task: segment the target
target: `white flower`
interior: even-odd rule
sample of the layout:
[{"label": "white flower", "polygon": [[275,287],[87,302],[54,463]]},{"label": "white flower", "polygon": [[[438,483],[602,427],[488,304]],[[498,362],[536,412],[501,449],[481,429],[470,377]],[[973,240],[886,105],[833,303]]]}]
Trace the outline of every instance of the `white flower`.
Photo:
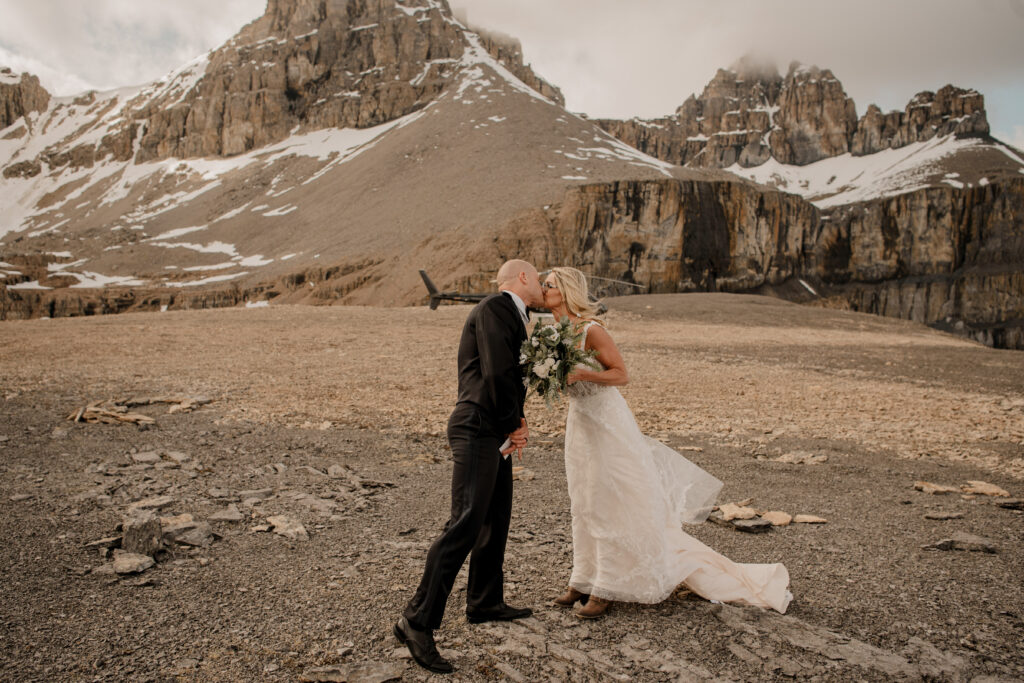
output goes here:
[{"label": "white flower", "polygon": [[550,357],[546,358],[543,364],[545,366],[549,369],[553,367],[554,366],[556,362],[554,358],[553,357]]},{"label": "white flower", "polygon": [[519,359],[520,364],[521,364],[525,363],[528,359],[525,353],[521,353]]},{"label": "white flower", "polygon": [[542,379],[547,379],[549,372],[549,368],[546,364],[542,364],[534,367],[533,373],[537,376]]},{"label": "white flower", "polygon": [[538,339],[534,338],[530,340],[532,341],[531,342],[533,347],[539,347],[539,343]]}]

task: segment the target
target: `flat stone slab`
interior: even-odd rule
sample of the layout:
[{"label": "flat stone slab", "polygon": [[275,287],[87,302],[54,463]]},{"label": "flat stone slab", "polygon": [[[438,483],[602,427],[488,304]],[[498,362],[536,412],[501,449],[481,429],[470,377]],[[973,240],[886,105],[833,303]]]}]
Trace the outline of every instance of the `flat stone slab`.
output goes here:
[{"label": "flat stone slab", "polygon": [[781,511],[769,511],[760,515],[761,519],[769,522],[774,526],[788,526],[792,521],[792,516],[785,512]]},{"label": "flat stone slab", "polygon": [[993,554],[997,552],[997,549],[992,542],[987,539],[975,535],[959,532],[950,538],[941,540],[935,543],[921,547],[926,550],[930,550],[949,551],[954,550],[972,552],[981,552]]},{"label": "flat stone slab", "polygon": [[793,523],[814,524],[822,524],[827,523],[828,520],[819,516],[804,514],[798,514],[793,517]]},{"label": "flat stone slab", "polygon": [[113,563],[113,569],[115,573],[120,575],[140,573],[155,565],[153,558],[147,555],[125,552],[115,552]]},{"label": "flat stone slab", "polygon": [[934,495],[939,495],[953,493],[959,493],[960,489],[956,487],[938,484],[922,481],[918,481],[913,484],[915,489],[922,492]]},{"label": "flat stone slab", "polygon": [[960,519],[964,517],[964,513],[958,512],[936,511],[938,512],[929,512],[924,515],[924,519],[935,520],[941,520]]},{"label": "flat stone slab", "polygon": [[733,527],[740,531],[751,533],[764,533],[769,531],[773,526],[771,521],[764,519],[741,519],[732,521]]},{"label": "flat stone slab", "polygon": [[298,680],[305,683],[384,683],[401,679],[406,666],[400,664],[387,662],[363,662],[359,663],[309,668],[299,675]]},{"label": "flat stone slab", "polygon": [[1010,497],[1010,493],[998,486],[982,481],[973,480],[968,481],[966,485],[961,486],[961,491],[967,494],[984,495],[996,497]]}]

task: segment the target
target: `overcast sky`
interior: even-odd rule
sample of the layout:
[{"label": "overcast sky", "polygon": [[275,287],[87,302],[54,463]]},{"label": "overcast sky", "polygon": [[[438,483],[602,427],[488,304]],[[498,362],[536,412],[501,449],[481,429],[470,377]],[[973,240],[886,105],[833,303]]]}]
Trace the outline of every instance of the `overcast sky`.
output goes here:
[{"label": "overcast sky", "polygon": [[[525,58],[541,76],[563,89],[569,110],[605,117],[658,116],[671,113],[693,92],[699,93],[718,68],[728,66],[748,52],[772,59],[783,73],[793,59],[831,69],[856,103],[858,116],[873,102],[886,111],[903,107],[917,91],[937,89],[948,83],[980,90],[984,95],[994,135],[1024,148],[1024,0],[739,0],[449,0],[454,8],[464,10],[471,24],[513,35],[522,41]],[[263,12],[266,0],[0,0],[0,64],[39,75],[46,87],[57,94],[73,94],[91,88],[105,88],[149,82],[222,43]]]}]

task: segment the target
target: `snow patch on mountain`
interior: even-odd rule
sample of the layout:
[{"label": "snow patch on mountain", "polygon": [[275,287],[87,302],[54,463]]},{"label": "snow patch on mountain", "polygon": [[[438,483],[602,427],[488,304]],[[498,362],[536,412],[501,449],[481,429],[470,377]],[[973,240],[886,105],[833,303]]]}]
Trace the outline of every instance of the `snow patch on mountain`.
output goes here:
[{"label": "snow patch on mountain", "polygon": [[[991,143],[979,138],[958,139],[954,136],[945,136],[895,149],[889,149],[865,156],[854,156],[848,153],[801,166],[783,164],[772,158],[760,166],[745,169],[737,164],[724,169],[740,177],[800,195],[822,209],[902,194],[931,186],[933,176],[941,170],[939,164],[945,158],[963,151],[986,147],[998,149],[1023,165],[1023,161],[1003,145]],[[942,179],[951,185],[963,187],[964,183],[951,177]]]}]

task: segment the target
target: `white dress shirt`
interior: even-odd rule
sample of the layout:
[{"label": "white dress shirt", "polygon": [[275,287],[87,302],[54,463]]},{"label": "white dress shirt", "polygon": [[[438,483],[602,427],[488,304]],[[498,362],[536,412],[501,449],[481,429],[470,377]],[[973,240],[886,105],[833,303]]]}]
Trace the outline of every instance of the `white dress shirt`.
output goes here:
[{"label": "white dress shirt", "polygon": [[511,297],[516,306],[525,325],[527,325],[529,321],[526,305],[518,295],[508,290],[503,290],[503,293]]}]

